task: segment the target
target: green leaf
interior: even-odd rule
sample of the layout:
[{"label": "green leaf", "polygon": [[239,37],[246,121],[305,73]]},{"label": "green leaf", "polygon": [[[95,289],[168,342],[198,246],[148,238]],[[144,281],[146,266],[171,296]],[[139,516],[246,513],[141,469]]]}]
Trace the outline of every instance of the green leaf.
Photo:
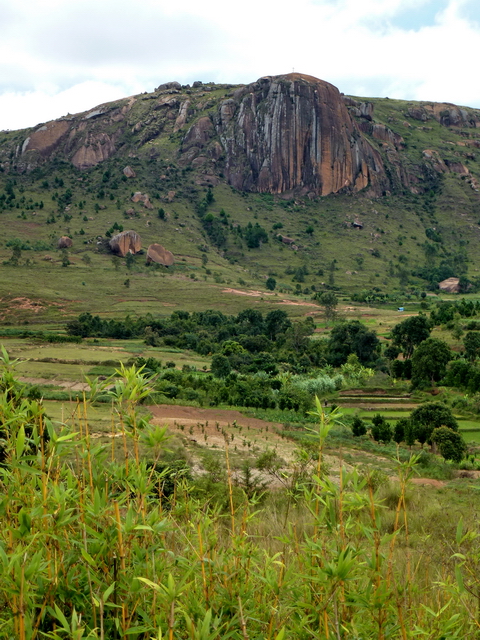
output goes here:
[{"label": "green leaf", "polygon": [[90,566],[95,567],[96,565],[95,561],[91,555],[82,547],[80,550],[83,558],[85,559]]},{"label": "green leaf", "polygon": [[157,584],[146,578],[140,577],[137,576],[137,579],[153,589],[158,592],[162,592],[162,591],[161,587]]},{"label": "green leaf", "polygon": [[53,615],[58,619],[63,626],[63,629],[68,632],[70,632],[70,625],[68,621],[65,616],[56,603],[55,604],[55,608],[53,611],[50,606],[48,608]]},{"label": "green leaf", "polygon": [[116,582],[115,581],[104,591],[103,596],[103,602],[106,602],[114,590]]},{"label": "green leaf", "polygon": [[25,445],[25,432],[24,425],[22,424],[19,429],[16,440],[16,454],[17,458],[21,457],[23,453]]}]

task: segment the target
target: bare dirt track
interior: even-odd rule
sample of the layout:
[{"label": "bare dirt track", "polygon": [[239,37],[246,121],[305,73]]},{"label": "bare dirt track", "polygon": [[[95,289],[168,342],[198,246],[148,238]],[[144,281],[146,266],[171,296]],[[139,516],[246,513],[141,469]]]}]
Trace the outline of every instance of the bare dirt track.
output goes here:
[{"label": "bare dirt track", "polygon": [[193,424],[211,422],[214,428],[217,421],[220,426],[232,425],[235,421],[238,426],[249,427],[255,429],[261,429],[267,426],[278,428],[282,426],[280,423],[269,422],[254,418],[245,416],[241,412],[234,410],[210,409],[194,407],[173,405],[156,405],[148,408],[157,421],[161,421],[169,425],[180,422],[184,424]]}]

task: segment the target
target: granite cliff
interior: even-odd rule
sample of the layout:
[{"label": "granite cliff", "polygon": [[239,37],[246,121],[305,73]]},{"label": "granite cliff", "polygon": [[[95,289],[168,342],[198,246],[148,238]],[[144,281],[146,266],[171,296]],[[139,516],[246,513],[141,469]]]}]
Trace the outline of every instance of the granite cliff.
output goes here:
[{"label": "granite cliff", "polygon": [[72,115],[21,132],[7,132],[0,147],[0,167],[5,171],[28,172],[52,160],[66,161],[79,170],[86,170],[112,158],[130,163],[130,158],[146,158],[149,162],[165,159],[193,172],[197,185],[208,186],[224,181],[242,191],[315,197],[338,193],[356,193],[362,191],[373,197],[406,190],[415,193],[428,191],[436,174],[448,171],[465,172],[465,161],[462,155],[456,160],[430,144],[417,156],[407,153],[404,132],[406,127],[427,132],[432,128],[424,124],[434,122],[444,129],[456,130],[463,135],[463,147],[478,147],[476,140],[467,140],[480,121],[477,110],[430,103],[409,103],[403,113],[404,121],[389,117],[377,122],[375,101],[363,101],[345,96],[329,83],[307,75],[293,73],[279,76],[266,76],[248,85],[236,86],[195,83],[192,87],[174,82],[163,84],[152,92],[101,105],[85,113]]}]

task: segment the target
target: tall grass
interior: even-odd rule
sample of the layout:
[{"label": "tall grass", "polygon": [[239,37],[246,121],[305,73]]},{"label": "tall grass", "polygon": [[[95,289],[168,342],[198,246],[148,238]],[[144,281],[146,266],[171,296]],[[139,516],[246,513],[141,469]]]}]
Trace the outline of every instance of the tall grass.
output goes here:
[{"label": "tall grass", "polygon": [[[165,469],[158,472],[154,465],[168,444],[166,430],[140,422],[135,405],[148,389],[148,381],[135,369],[123,369],[112,394],[112,433],[125,442],[122,458],[90,439],[87,401],[79,402],[70,422],[55,428],[38,405],[25,405],[9,364],[4,362],[0,402],[5,458],[0,470],[0,638],[102,639],[153,638],[212,640],[230,638],[241,640],[400,638],[475,638],[480,626],[476,572],[478,525],[472,520],[465,534],[461,529],[453,539],[412,542],[407,490],[415,459],[399,464],[399,480],[391,509],[383,506],[372,479],[342,468],[337,482],[322,472],[322,455],[331,420],[317,404],[318,429],[314,431],[318,448],[317,466],[309,481],[297,487],[295,502],[277,492],[261,506],[256,495],[249,499],[233,488],[227,452],[226,506],[179,478],[172,493],[165,495]],[[435,562],[427,562],[426,549],[436,547]],[[92,384],[92,397],[100,390]]]}]

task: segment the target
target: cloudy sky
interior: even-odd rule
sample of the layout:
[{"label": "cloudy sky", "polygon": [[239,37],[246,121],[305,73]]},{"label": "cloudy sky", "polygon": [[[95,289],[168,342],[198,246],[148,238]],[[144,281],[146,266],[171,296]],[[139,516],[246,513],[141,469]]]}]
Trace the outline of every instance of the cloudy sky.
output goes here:
[{"label": "cloudy sky", "polygon": [[238,3],[215,0],[135,0],[41,0],[0,0],[0,129],[17,129],[88,109],[107,101],[153,89],[165,81],[176,80],[184,84],[197,80],[234,83],[248,83],[262,76],[298,71],[329,81],[346,94],[448,102],[480,108],[480,93],[477,64],[480,47],[480,0],[295,0],[242,0]]}]

